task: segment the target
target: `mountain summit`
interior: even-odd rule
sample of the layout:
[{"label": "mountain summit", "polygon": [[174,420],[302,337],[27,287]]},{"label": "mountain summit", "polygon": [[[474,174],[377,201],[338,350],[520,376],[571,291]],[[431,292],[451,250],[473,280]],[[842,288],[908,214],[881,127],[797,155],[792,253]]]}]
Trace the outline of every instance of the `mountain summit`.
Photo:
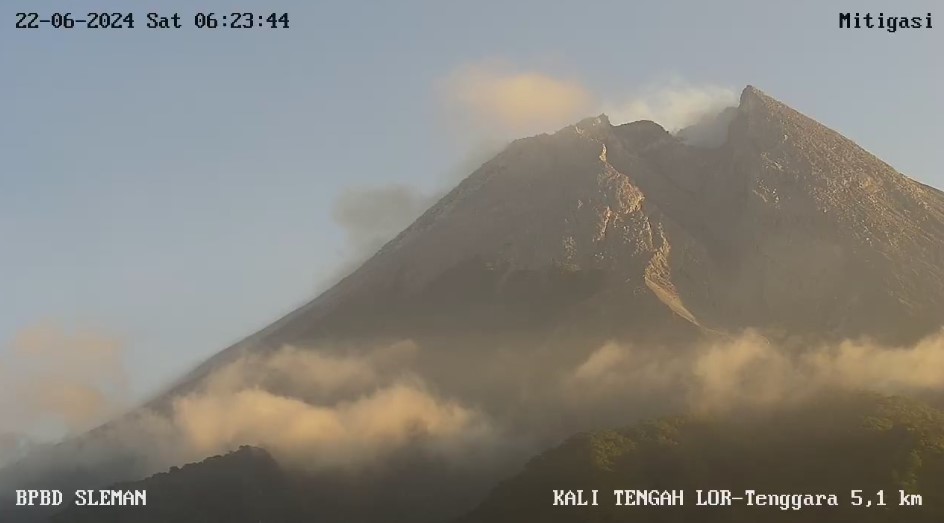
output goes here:
[{"label": "mountain summit", "polygon": [[321,296],[209,362],[204,371],[246,349],[354,338],[439,338],[475,333],[527,333],[550,338],[570,334],[671,341],[754,328],[774,337],[785,334],[820,339],[871,337],[887,343],[909,343],[938,329],[944,316],[944,194],[902,175],[848,139],[749,85],[741,94],[739,106],[727,111],[719,147],[697,147],[648,120],[613,126],[605,115],[589,118],[555,132],[518,140],[480,167],[358,269]]}]

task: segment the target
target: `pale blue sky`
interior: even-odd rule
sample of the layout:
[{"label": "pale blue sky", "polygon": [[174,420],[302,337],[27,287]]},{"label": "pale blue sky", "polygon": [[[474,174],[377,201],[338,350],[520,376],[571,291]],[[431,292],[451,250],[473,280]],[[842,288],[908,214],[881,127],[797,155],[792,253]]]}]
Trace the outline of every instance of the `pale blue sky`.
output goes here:
[{"label": "pale blue sky", "polygon": [[[197,362],[311,297],[343,259],[344,238],[331,218],[331,203],[344,188],[398,182],[431,188],[475,145],[448,129],[437,87],[453,70],[468,65],[498,60],[513,68],[576,79],[597,96],[612,100],[661,78],[677,76],[691,83],[741,88],[750,83],[847,135],[906,174],[937,187],[944,186],[940,160],[944,111],[944,8],[935,13],[940,28],[896,33],[838,30],[838,12],[843,9],[915,16],[935,11],[941,2],[785,2],[619,1],[333,2],[305,1],[255,2],[163,0],[161,12],[183,14],[185,30],[13,30],[15,11],[77,11],[75,1],[5,0],[0,15],[0,313],[0,348],[22,328],[44,321],[100,329],[126,339],[135,395],[139,398]],[[289,30],[199,30],[191,28],[193,13],[244,11],[250,3],[256,13],[289,12]],[[148,7],[138,2],[95,0],[95,10],[134,10],[142,27]]]}]

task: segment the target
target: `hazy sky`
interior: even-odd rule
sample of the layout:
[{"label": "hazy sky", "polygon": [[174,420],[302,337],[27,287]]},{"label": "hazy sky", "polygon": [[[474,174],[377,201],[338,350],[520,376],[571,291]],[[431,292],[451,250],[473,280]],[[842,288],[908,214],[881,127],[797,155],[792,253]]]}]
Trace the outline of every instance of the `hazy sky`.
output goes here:
[{"label": "hazy sky", "polygon": [[[471,152],[518,131],[555,130],[559,119],[625,105],[662,87],[738,91],[749,83],[845,134],[910,177],[944,188],[940,157],[944,134],[944,67],[944,10],[939,2],[625,2],[476,1],[372,2],[280,1],[253,8],[255,13],[289,12],[290,30],[192,29],[193,13],[239,11],[237,1],[157,1],[165,14],[181,13],[184,30],[148,30],[143,27],[148,6],[134,1],[95,0],[95,11],[134,11],[139,22],[135,30],[14,30],[15,11],[78,12],[75,1],[5,0],[0,15],[0,158],[0,358],[19,331],[40,324],[95,330],[120,338],[127,345],[133,397],[141,397],[192,365],[313,296],[339,269],[351,249],[331,212],[343,191],[402,182],[430,192],[439,189]],[[935,29],[896,32],[837,29],[840,9],[921,17],[937,8]],[[536,89],[548,97],[523,108],[480,97],[528,94]]]}]

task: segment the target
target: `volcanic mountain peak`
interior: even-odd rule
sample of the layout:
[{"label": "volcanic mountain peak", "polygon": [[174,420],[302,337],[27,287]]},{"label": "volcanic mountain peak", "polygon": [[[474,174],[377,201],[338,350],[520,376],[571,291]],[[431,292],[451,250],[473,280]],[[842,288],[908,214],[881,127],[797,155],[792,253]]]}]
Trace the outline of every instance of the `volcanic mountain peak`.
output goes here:
[{"label": "volcanic mountain peak", "polygon": [[566,332],[628,338],[698,336],[710,331],[734,332],[750,327],[769,333],[834,338],[872,336],[888,342],[908,342],[937,329],[944,314],[944,195],[908,179],[849,140],[749,85],[742,93],[739,107],[724,111],[723,139],[714,147],[692,146],[650,120],[613,126],[605,115],[584,119],[557,132],[518,140],[480,167],[357,270],[321,296],[240,345],[244,347],[312,343],[322,339],[444,336],[509,330],[544,337]]},{"label": "volcanic mountain peak", "polygon": [[752,85],[748,85],[742,91],[740,96],[738,109],[742,112],[747,113],[756,113],[765,114],[769,116],[776,116],[782,119],[799,117],[808,120],[808,123],[819,125],[816,121],[804,115]]},{"label": "volcanic mountain peak", "polygon": [[861,334],[865,324],[850,330],[841,307],[875,307],[892,295],[899,296],[883,312],[901,320],[902,303],[926,325],[941,309],[942,288],[929,295],[918,288],[926,285],[886,275],[905,265],[922,274],[939,271],[944,239],[944,198],[903,176],[844,137],[749,85],[742,93],[739,107],[725,111],[724,141],[717,147],[695,147],[653,122],[642,121],[613,126],[605,114],[584,119],[555,133],[518,140],[479,168],[331,293],[348,295],[345,301],[383,291],[416,297],[450,288],[460,302],[459,278],[477,280],[505,304],[513,274],[565,271],[575,275],[594,275],[593,300],[610,300],[623,289],[632,296],[651,296],[660,307],[691,322],[736,328],[766,324],[824,332],[838,329]]},{"label": "volcanic mountain peak", "polygon": [[753,98],[762,102],[767,101],[775,102],[777,101],[753,85],[748,84],[742,91],[739,99],[741,105],[748,103],[747,100]]},{"label": "volcanic mountain peak", "polygon": [[600,127],[606,128],[611,127],[611,124],[609,118],[606,114],[601,113],[601,114],[595,117],[587,117],[572,126],[577,130],[578,134],[583,131]]},{"label": "volcanic mountain peak", "polygon": [[[707,339],[752,329],[775,341],[808,343],[866,337],[890,344],[908,344],[941,328],[944,317],[944,194],[909,179],[837,133],[750,86],[742,94],[739,107],[726,110],[698,132],[724,131],[716,146],[696,146],[687,140],[693,130],[671,134],[655,122],[641,121],[615,126],[602,114],[555,132],[518,140],[476,170],[354,272],[314,300],[207,361],[150,406],[172,411],[174,401],[204,387],[210,374],[249,352],[254,356],[289,345],[324,352],[365,350],[394,341],[410,340],[419,356],[411,361],[433,389],[491,407],[491,415],[519,424],[544,423],[540,416],[530,417],[530,403],[508,398],[542,398],[555,390],[561,376],[593,360],[590,352],[615,340],[643,350],[668,347],[681,350]],[[554,403],[552,432],[587,427],[578,415],[564,420]],[[104,429],[84,439],[107,441]]]},{"label": "volcanic mountain peak", "polygon": [[[671,135],[660,123],[649,120],[641,120],[629,122],[614,126],[606,114],[595,116],[587,117],[574,124],[566,126],[555,134],[567,134],[574,131],[579,135],[594,138],[604,137],[611,133],[616,132],[623,135],[646,134],[653,137],[665,138]],[[738,111],[762,111],[775,112],[779,110],[789,108],[754,87],[749,85],[743,90],[738,107],[730,107],[721,111],[720,126],[725,127],[721,131],[720,142],[713,146],[723,145],[727,126]],[[699,122],[695,122],[695,126],[718,120],[718,113],[709,113]],[[678,137],[685,134],[684,129],[675,133]]]}]

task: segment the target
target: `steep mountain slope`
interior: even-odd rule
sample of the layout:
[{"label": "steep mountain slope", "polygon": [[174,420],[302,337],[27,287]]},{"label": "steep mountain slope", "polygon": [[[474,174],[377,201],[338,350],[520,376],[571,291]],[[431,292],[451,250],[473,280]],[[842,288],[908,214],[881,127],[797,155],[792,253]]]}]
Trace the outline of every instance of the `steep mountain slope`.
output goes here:
[{"label": "steep mountain slope", "polygon": [[845,138],[750,86],[745,89],[723,146],[711,149],[689,146],[654,123],[643,121],[613,127],[605,116],[583,120],[556,133],[519,140],[477,170],[355,272],[315,300],[215,358],[189,378],[195,378],[246,349],[315,343],[321,340],[382,337],[422,339],[493,333],[604,338],[615,337],[677,342],[717,330],[733,332],[752,326],[772,334],[834,339],[869,336],[891,343],[909,343],[939,328],[944,317],[944,193],[911,180]]},{"label": "steep mountain slope", "polygon": [[[706,418],[694,417],[659,419],[623,429],[579,434],[556,448],[534,458],[520,474],[500,484],[486,500],[461,522],[590,522],[642,520],[664,522],[833,522],[837,521],[878,522],[934,522],[944,518],[944,412],[909,399],[865,395],[841,395],[829,401],[785,407],[771,411]],[[788,499],[785,510],[777,499],[772,506],[748,506],[743,499],[730,506],[696,506],[697,490],[730,489],[734,496],[744,497],[746,489],[761,494],[836,494],[838,506],[811,506],[793,510]],[[614,490],[684,490],[682,506],[617,506]],[[598,506],[554,506],[554,489],[583,489],[587,500],[592,489],[599,489]],[[922,496],[922,506],[900,506],[900,490]],[[853,506],[853,490],[860,490],[863,506]],[[885,506],[879,506],[878,490],[883,490]]]}]

